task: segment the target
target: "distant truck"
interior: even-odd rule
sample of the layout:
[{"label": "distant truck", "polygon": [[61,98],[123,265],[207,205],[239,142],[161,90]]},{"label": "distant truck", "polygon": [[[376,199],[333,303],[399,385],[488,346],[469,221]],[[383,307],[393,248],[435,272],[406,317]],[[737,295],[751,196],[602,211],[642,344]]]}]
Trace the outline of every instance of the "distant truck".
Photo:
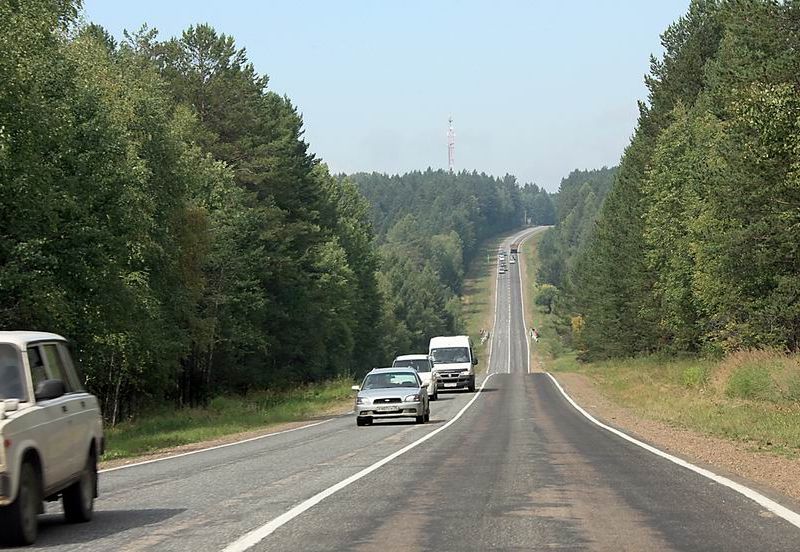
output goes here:
[{"label": "distant truck", "polygon": [[434,376],[437,382],[437,389],[453,389],[466,388],[471,392],[475,392],[475,375],[474,366],[478,364],[478,359],[474,355],[472,343],[468,336],[463,335],[459,336],[445,336],[433,337],[429,343],[429,353],[434,363]]},{"label": "distant truck", "polygon": [[517,241],[510,246],[510,253],[514,255],[518,254],[519,244]]}]

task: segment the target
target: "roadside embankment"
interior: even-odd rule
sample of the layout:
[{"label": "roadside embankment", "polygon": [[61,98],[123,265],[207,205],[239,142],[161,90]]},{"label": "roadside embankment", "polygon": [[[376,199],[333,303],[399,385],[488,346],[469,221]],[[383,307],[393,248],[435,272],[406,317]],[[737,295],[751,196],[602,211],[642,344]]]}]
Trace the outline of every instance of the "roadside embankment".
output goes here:
[{"label": "roadside embankment", "polygon": [[309,385],[281,392],[259,392],[240,397],[232,396],[215,398],[204,408],[167,408],[141,416],[106,429],[107,447],[102,459],[105,467],[122,459],[145,455],[162,455],[166,453],[184,452],[200,442],[205,447],[283,429],[320,416],[339,414],[350,410],[352,406],[352,380],[344,378],[329,382]]}]

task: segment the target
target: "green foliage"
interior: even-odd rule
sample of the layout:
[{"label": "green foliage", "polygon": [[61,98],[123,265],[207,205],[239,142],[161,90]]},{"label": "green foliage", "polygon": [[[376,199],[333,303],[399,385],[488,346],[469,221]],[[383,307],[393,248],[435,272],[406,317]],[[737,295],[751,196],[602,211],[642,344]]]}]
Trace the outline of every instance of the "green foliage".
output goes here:
[{"label": "green foliage", "polygon": [[[797,50],[785,46],[798,40],[798,7],[794,2],[781,3],[759,0],[744,2],[695,0],[686,14],[662,35],[665,54],[654,61],[646,81],[649,91],[648,103],[641,105],[637,130],[622,159],[616,178],[589,232],[568,232],[577,192],[560,193],[558,236],[543,241],[540,278],[565,290],[563,305],[586,322],[580,334],[584,357],[599,358],[662,351],[676,352],[727,351],[755,347],[774,347],[795,351],[800,347],[800,245],[796,237],[800,228],[800,201],[797,154],[800,149],[800,95],[796,83],[800,60]],[[573,243],[562,235],[577,236]]]},{"label": "green foliage", "polygon": [[547,314],[552,314],[554,310],[554,307],[558,300],[559,296],[559,289],[550,284],[543,284],[538,287],[534,300],[535,304],[541,306],[546,307],[547,311]]},{"label": "green foliage", "polygon": [[[355,345],[379,341],[382,301],[375,273],[378,266],[367,205],[352,182],[332,178],[307,150],[300,117],[288,100],[267,90],[267,78],[257,74],[236,42],[206,25],[189,28],[180,38],[160,42],[155,32],[144,28],[119,45],[98,25],[75,26],[78,3],[35,0],[0,4],[0,121],[0,216],[0,322],[3,326],[53,330],[72,338],[90,389],[100,396],[106,415],[114,422],[133,414],[143,404],[173,399],[178,405],[199,404],[214,394],[320,380],[355,371],[375,357],[375,350]],[[441,268],[458,274],[459,264]]]},{"label": "green foliage", "polygon": [[774,400],[777,391],[770,376],[770,372],[767,367],[760,365],[746,365],[737,369],[731,376],[726,387],[725,392],[727,396],[735,398],[758,400]]},{"label": "green foliage", "polygon": [[707,365],[691,365],[682,370],[681,376],[682,382],[685,387],[692,388],[700,388],[706,386],[709,380],[710,372]]}]

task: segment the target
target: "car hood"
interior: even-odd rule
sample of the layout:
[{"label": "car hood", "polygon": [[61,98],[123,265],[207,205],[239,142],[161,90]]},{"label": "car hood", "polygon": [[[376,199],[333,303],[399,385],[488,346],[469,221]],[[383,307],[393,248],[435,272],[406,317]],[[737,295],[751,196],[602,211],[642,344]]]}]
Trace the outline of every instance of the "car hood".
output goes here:
[{"label": "car hood", "polygon": [[372,399],[381,398],[389,398],[398,397],[403,398],[411,394],[415,394],[420,392],[420,388],[412,387],[394,387],[392,388],[387,388],[362,390],[358,393],[360,397]]},{"label": "car hood", "polygon": [[434,371],[449,371],[451,370],[466,371],[470,370],[472,366],[470,362],[466,362],[462,363],[440,363],[434,365]]}]

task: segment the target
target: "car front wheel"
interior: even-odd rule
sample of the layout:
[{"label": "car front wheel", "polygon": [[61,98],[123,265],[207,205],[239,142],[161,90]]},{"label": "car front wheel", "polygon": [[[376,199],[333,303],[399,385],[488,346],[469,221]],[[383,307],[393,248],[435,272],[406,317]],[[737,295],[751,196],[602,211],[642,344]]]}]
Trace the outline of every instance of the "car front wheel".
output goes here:
[{"label": "car front wheel", "polygon": [[22,465],[20,473],[20,485],[16,500],[10,505],[0,508],[0,535],[4,543],[14,545],[30,545],[36,540],[38,529],[38,521],[37,517],[41,507],[40,482],[36,471],[30,463],[26,462]]}]

